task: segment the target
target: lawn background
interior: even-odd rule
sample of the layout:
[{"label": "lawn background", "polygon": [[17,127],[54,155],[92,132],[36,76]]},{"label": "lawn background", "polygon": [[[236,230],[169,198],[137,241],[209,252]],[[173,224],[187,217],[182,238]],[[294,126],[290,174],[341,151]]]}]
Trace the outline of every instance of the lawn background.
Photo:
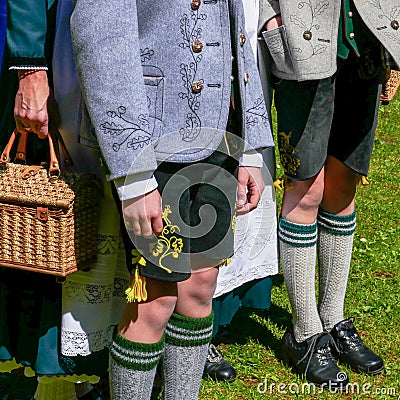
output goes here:
[{"label": "lawn background", "polygon": [[[395,99],[387,106],[380,105],[379,118],[369,177],[370,184],[366,186],[359,185],[356,204],[358,217],[354,243],[354,249],[345,307],[345,317],[355,317],[355,324],[366,344],[379,353],[386,363],[386,370],[384,374],[374,377],[355,373],[344,367],[344,371],[349,375],[351,383],[359,385],[359,394],[334,394],[327,392],[314,394],[291,394],[288,387],[295,390],[305,382],[279,361],[280,351],[280,339],[291,320],[290,308],[282,275],[275,276],[272,292],[272,308],[267,312],[259,312],[247,309],[240,310],[233,321],[226,336],[218,346],[225,357],[237,369],[238,377],[233,383],[222,383],[203,380],[199,400],[212,400],[288,399],[292,398],[305,399],[357,398],[366,399],[400,399],[400,337],[399,333],[400,319],[400,284],[400,145],[399,141],[400,119],[400,96],[396,95]],[[287,387],[280,391],[275,387],[270,388],[272,384],[283,384]],[[277,157],[277,177],[283,174]],[[278,204],[283,193],[277,192]],[[266,392],[261,394],[257,389],[261,383],[260,390]],[[357,393],[357,386],[353,389]]]}]

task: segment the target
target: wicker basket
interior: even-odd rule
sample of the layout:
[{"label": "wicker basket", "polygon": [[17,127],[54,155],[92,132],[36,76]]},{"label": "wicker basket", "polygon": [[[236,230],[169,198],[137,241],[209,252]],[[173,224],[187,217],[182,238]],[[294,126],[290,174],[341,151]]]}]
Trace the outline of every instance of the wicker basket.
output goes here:
[{"label": "wicker basket", "polygon": [[385,103],[389,103],[393,98],[396,93],[398,88],[400,84],[400,71],[394,70],[390,70],[390,73],[383,88],[380,98],[381,101]]},{"label": "wicker basket", "polygon": [[[50,157],[50,170],[41,166],[29,166],[5,162],[10,157],[6,150],[1,156],[0,165],[0,242],[0,266],[16,268],[61,276],[65,276],[96,261],[97,249],[97,234],[101,193],[100,185],[97,179],[91,175],[64,171],[60,173],[57,159]],[[53,146],[49,137],[50,149]],[[54,154],[54,149],[49,152]]]}]

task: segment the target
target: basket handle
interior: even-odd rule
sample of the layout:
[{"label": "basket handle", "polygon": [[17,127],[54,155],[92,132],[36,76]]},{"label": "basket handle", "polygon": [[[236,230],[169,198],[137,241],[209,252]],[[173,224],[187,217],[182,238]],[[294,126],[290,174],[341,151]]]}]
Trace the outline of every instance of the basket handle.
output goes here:
[{"label": "basket handle", "polygon": [[20,135],[16,152],[15,161],[19,161],[24,163],[25,165],[26,161],[27,137],[28,133],[29,132],[24,131],[19,133],[21,134]]},{"label": "basket handle", "polygon": [[[57,179],[60,175],[60,169],[59,164],[54,147],[53,141],[50,134],[47,135],[49,146],[50,158],[49,171],[48,171],[50,179]],[[9,140],[4,149],[0,157],[0,164],[3,164],[3,166],[9,161],[10,157],[10,153],[14,143],[17,136],[18,131],[16,128],[12,133]],[[22,139],[22,143],[18,143],[17,156],[18,159],[24,160],[26,153],[26,137],[27,133],[21,133],[20,141]],[[56,139],[61,145],[62,149],[64,146],[63,155],[64,151],[68,154],[64,143],[60,134],[56,135]],[[18,158],[18,153],[22,154]],[[70,163],[70,156],[69,161]]]}]

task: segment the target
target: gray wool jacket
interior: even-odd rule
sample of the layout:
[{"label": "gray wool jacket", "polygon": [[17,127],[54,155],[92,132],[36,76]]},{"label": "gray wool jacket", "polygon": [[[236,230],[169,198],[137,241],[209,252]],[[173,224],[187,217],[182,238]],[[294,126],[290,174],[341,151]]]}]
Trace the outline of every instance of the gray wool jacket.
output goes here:
[{"label": "gray wool jacket", "polygon": [[[341,4],[341,0],[260,0],[260,14],[258,31],[263,35],[273,59],[272,73],[280,78],[291,80],[307,80],[327,78],[333,75],[336,70],[338,29]],[[354,4],[364,23],[388,51],[398,65],[400,65],[400,5],[399,0],[354,0]],[[282,17],[282,27],[265,32],[264,27],[265,23],[279,13]]]},{"label": "gray wool jacket", "polygon": [[[238,79],[239,93],[235,93],[235,102],[240,104],[243,114],[242,132],[248,149],[273,146],[268,113],[264,103],[260,80],[249,42],[246,37],[242,0],[77,0],[71,19],[71,30],[75,62],[91,120],[95,128],[95,138],[85,137],[84,142],[98,140],[102,154],[107,165],[110,179],[114,179],[155,170],[158,160],[187,163],[203,159],[210,155],[222,141],[227,124],[230,105],[231,79]],[[232,64],[238,72],[232,78]],[[235,56],[233,60],[231,42]]]}]

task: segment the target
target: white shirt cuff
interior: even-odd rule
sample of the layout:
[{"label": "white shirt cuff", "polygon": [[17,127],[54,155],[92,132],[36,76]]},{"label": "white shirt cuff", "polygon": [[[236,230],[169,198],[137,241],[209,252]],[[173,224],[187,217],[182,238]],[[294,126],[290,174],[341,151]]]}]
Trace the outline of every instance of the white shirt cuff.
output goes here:
[{"label": "white shirt cuff", "polygon": [[153,171],[146,171],[144,172],[119,178],[114,180],[118,195],[121,201],[131,199],[143,195],[152,191],[157,188],[158,184],[154,176],[153,175]]},{"label": "white shirt cuff", "polygon": [[239,166],[250,167],[257,167],[261,168],[263,165],[263,157],[261,151],[255,150],[250,150],[243,153],[239,160]]}]

